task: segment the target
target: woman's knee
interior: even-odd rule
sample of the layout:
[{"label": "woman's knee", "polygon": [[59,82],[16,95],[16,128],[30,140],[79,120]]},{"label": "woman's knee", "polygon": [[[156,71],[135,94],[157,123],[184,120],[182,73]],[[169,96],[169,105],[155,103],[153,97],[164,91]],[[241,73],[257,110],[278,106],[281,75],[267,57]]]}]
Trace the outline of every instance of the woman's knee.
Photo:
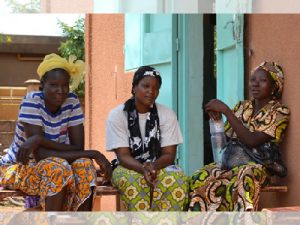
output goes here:
[{"label": "woman's knee", "polygon": [[97,175],[95,167],[92,160],[90,159],[85,158],[82,158],[78,159],[71,164],[74,175],[75,183],[83,183],[88,186],[94,186],[96,185]]},{"label": "woman's knee", "polygon": [[72,170],[71,166],[68,162],[67,160],[61,158],[55,157],[51,157],[42,160],[38,162],[37,167],[37,171],[43,176],[56,176],[60,175],[64,176],[68,176],[72,175]]},{"label": "woman's knee", "polygon": [[144,176],[132,170],[127,169],[121,166],[118,166],[118,167],[114,169],[112,176],[112,184],[120,189],[126,188],[126,187],[134,185],[135,183],[139,183],[137,184],[142,187],[146,187],[147,185],[146,181],[144,178]]},{"label": "woman's knee", "polygon": [[75,160],[71,165],[73,169],[76,168],[83,168],[94,167],[93,161],[91,159],[85,158],[82,158]]}]

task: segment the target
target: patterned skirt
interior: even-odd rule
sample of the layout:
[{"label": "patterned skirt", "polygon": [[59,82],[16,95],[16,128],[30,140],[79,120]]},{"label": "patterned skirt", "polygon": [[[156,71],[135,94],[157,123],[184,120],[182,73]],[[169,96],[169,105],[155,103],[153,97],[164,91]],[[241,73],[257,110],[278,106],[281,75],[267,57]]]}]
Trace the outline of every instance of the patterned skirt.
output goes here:
[{"label": "patterned skirt", "polygon": [[93,164],[92,160],[83,158],[77,160],[70,164],[64,159],[55,157],[51,157],[40,161],[37,163],[32,159],[27,165],[17,164],[9,166],[1,166],[2,173],[0,182],[1,186],[11,189],[18,189],[29,195],[40,196],[40,202],[41,206],[45,211],[45,200],[47,196],[52,196],[60,192],[65,187],[67,188],[63,209],[66,211],[76,211],[83,202],[91,196],[92,192],[92,187],[96,185],[96,170]]},{"label": "patterned skirt", "polygon": [[113,172],[112,179],[112,183],[116,188],[120,190],[121,194],[121,202],[123,210],[132,211],[138,211],[142,210],[147,211],[182,211],[186,209],[188,202],[188,177],[184,175],[183,171],[171,171],[165,168],[159,171],[157,177],[157,182],[154,188],[153,193],[153,198],[151,207],[150,205],[150,188],[147,184],[145,179],[143,175],[132,170],[127,169],[119,165]]},{"label": "patterned skirt", "polygon": [[191,190],[190,195],[191,199],[189,205],[189,210],[194,211],[250,211],[257,210],[261,187],[265,185],[269,182],[269,174],[264,166],[251,162],[246,165],[237,166],[228,171],[222,170],[214,163],[205,166],[201,169],[196,171],[192,176],[190,180],[190,186]]}]

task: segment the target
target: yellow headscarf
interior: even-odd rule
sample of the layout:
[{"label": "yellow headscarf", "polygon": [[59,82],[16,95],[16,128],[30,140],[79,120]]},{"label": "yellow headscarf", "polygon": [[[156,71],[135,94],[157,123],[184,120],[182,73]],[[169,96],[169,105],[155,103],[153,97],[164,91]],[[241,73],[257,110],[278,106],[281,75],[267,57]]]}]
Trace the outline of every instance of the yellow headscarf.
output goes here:
[{"label": "yellow headscarf", "polygon": [[73,91],[77,88],[84,75],[86,67],[85,63],[81,60],[76,60],[76,56],[72,55],[69,56],[69,60],[66,59],[54,53],[48,55],[46,55],[44,59],[40,64],[37,69],[37,73],[41,79],[46,73],[47,72],[53,69],[57,69],[58,68],[63,69],[67,71],[71,78],[70,86],[70,90]]}]

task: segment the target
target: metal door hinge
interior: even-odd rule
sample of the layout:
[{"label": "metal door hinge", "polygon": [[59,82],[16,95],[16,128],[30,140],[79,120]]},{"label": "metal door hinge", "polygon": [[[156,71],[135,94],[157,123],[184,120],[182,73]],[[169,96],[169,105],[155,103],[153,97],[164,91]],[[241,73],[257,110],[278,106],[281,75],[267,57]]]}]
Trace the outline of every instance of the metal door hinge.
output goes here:
[{"label": "metal door hinge", "polygon": [[176,51],[179,52],[180,47],[179,38],[176,38]]}]

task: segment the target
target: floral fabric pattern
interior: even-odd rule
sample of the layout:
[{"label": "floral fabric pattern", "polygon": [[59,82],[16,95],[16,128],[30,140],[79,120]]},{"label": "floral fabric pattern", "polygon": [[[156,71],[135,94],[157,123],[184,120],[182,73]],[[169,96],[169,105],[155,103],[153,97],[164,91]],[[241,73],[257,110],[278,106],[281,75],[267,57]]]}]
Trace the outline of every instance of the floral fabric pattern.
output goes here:
[{"label": "floral fabric pattern", "polygon": [[122,208],[127,211],[142,211],[140,210],[149,211],[182,211],[186,208],[188,201],[188,177],[181,172],[168,171],[165,169],[160,170],[157,177],[157,183],[154,188],[153,197],[152,207],[150,209],[150,187],[147,185],[146,181],[142,175],[132,170],[129,170],[119,165],[113,172],[112,183],[115,187],[119,189],[121,193],[121,200]]},{"label": "floral fabric pattern", "polygon": [[[257,210],[261,187],[265,185],[269,182],[270,173],[265,166],[252,162],[247,163],[249,164],[237,166],[229,170],[222,170],[219,166],[214,163],[205,166],[193,174],[190,180],[190,186],[191,190],[190,195],[191,200],[189,204],[189,209],[193,211],[249,211]],[[254,101],[247,100],[240,102],[234,107],[233,112],[238,119],[252,132],[257,131],[263,132],[272,137],[271,141],[264,144],[277,146],[282,140],[284,132],[288,124],[289,116],[289,109],[276,100],[271,100],[261,109],[254,114]],[[228,137],[237,138],[236,134],[233,130],[230,124],[226,121],[225,128],[225,132]]]},{"label": "floral fabric pattern", "polygon": [[67,199],[63,207],[65,211],[76,211],[79,207],[92,193],[92,187],[96,185],[96,170],[91,160],[83,158],[77,160],[70,164],[65,160],[55,157],[50,157],[36,163],[33,159],[26,165],[17,164],[4,168],[2,165],[2,174],[1,185],[8,188],[20,190],[29,195],[40,196],[40,203],[43,209],[45,209],[45,201],[46,197],[55,195],[61,191],[65,186],[67,190],[66,199]]},{"label": "floral fabric pattern", "polygon": [[237,166],[228,171],[222,170],[214,163],[207,165],[193,174],[190,180],[190,186],[192,191],[190,194],[191,200],[189,204],[189,210],[194,211],[240,211],[257,210],[260,191],[261,187],[269,183],[268,174],[264,166],[251,162],[246,165]]}]

